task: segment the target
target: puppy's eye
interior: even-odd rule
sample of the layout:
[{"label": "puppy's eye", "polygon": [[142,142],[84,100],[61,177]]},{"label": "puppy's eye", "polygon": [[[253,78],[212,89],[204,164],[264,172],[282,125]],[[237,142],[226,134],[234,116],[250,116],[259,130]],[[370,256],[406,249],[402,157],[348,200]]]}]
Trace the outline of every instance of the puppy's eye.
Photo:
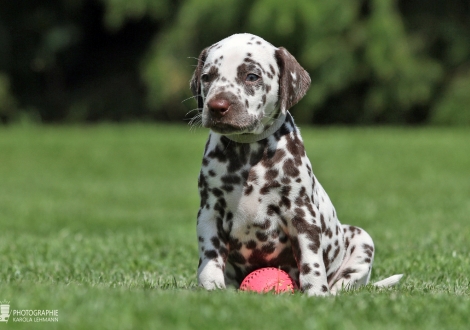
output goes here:
[{"label": "puppy's eye", "polygon": [[202,74],[201,77],[201,81],[206,82],[208,82],[210,77],[209,76],[208,74]]},{"label": "puppy's eye", "polygon": [[246,77],[246,81],[249,82],[253,82],[257,81],[260,77],[258,75],[250,73],[250,75],[249,73]]}]

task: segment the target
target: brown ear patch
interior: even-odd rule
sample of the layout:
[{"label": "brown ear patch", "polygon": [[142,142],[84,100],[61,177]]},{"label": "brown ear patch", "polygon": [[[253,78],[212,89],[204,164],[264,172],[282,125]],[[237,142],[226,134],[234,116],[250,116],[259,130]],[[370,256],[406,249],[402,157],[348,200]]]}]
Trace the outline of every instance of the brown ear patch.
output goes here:
[{"label": "brown ear patch", "polygon": [[203,100],[201,92],[201,77],[202,69],[205,63],[206,57],[207,59],[208,48],[205,48],[200,54],[199,56],[197,65],[192,77],[190,81],[190,88],[193,94],[196,98],[197,100],[198,108],[203,108]]},{"label": "brown ear patch", "polygon": [[293,106],[306,94],[311,82],[308,72],[304,70],[294,57],[283,47],[279,47],[275,52],[275,56],[280,70],[279,89],[279,101],[280,109],[284,112],[291,108]]}]

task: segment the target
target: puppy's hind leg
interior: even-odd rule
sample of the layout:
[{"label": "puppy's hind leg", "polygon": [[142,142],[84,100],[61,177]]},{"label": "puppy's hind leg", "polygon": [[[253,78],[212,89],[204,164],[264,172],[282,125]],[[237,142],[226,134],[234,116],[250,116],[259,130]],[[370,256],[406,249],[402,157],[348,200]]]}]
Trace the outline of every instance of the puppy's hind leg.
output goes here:
[{"label": "puppy's hind leg", "polygon": [[363,229],[356,227],[347,225],[343,225],[344,237],[344,242],[346,250],[342,264],[328,282],[331,294],[336,294],[339,290],[355,288],[369,283],[374,255],[374,244],[372,238]]}]

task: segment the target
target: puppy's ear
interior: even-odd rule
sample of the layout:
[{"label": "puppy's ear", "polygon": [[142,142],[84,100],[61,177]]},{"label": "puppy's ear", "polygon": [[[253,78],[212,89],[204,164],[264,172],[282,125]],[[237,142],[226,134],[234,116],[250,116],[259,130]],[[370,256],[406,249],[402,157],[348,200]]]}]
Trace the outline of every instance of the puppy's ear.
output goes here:
[{"label": "puppy's ear", "polygon": [[190,81],[190,88],[193,94],[196,98],[197,100],[198,108],[202,109],[203,107],[203,100],[201,92],[201,75],[204,64],[207,57],[208,48],[205,48],[200,54],[199,56],[197,65],[192,77]]},{"label": "puppy's ear", "polygon": [[282,112],[285,112],[293,106],[306,94],[311,82],[308,72],[302,68],[295,58],[284,48],[281,47],[275,51],[275,56],[280,70],[279,89],[279,98],[280,108]]}]

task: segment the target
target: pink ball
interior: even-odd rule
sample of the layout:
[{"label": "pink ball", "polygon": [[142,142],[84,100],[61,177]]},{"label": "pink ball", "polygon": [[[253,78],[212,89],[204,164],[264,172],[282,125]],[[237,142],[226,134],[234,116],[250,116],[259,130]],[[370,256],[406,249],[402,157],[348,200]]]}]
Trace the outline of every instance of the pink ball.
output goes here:
[{"label": "pink ball", "polygon": [[240,285],[240,290],[247,291],[254,291],[260,293],[273,292],[277,294],[285,292],[289,292],[293,293],[297,286],[294,280],[284,271],[280,269],[272,267],[266,267],[254,271],[247,275]]}]

